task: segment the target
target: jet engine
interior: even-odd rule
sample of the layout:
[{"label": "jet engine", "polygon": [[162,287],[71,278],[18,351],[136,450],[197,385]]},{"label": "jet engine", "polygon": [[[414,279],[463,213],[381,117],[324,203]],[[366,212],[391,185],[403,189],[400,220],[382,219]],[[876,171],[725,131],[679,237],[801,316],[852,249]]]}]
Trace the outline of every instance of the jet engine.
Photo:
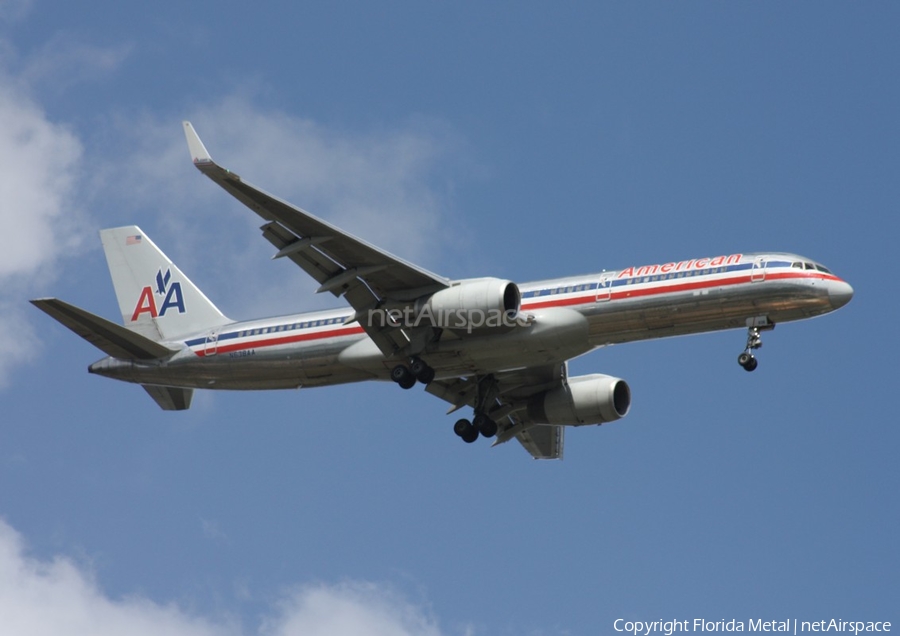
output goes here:
[{"label": "jet engine", "polygon": [[630,388],[624,380],[601,374],[570,377],[563,386],[546,392],[537,396],[530,401],[527,407],[528,416],[537,423],[556,425],[575,425],[600,424],[617,420],[628,414],[631,402]]},{"label": "jet engine", "polygon": [[516,284],[510,281],[493,278],[484,278],[461,281],[416,303],[416,315],[431,320],[433,325],[442,328],[471,330],[486,327],[512,326],[521,304],[521,295]]}]

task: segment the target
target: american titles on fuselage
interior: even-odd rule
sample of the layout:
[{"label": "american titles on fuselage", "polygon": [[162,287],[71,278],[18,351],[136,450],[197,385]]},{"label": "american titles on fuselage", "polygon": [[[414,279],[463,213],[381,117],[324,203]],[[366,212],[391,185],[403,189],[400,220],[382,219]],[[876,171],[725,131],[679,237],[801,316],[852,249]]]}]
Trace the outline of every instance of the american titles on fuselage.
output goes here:
[{"label": "american titles on fuselage", "polygon": [[724,265],[730,265],[740,263],[743,256],[742,254],[733,254],[729,256],[719,256],[712,258],[706,258],[692,259],[687,261],[673,262],[662,264],[647,265],[636,267],[630,267],[620,271],[617,277],[618,279],[651,275],[692,270],[700,270],[712,267],[718,267]]}]

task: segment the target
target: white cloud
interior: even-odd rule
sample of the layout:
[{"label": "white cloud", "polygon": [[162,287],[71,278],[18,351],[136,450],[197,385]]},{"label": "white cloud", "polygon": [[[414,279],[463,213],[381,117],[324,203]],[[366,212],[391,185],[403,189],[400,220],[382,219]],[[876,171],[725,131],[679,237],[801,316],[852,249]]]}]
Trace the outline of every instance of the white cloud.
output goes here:
[{"label": "white cloud", "polygon": [[31,357],[36,339],[30,321],[26,315],[25,292],[33,282],[45,275],[55,262],[78,246],[83,234],[79,221],[78,206],[74,203],[79,162],[82,156],[82,147],[77,137],[64,126],[49,121],[40,106],[33,101],[21,84],[0,70],[0,200],[0,334],[0,385],[4,384],[11,369]]},{"label": "white cloud", "polygon": [[4,298],[5,294],[0,291],[0,387],[4,386],[8,380],[9,374],[15,366],[31,359],[39,341],[31,325],[31,317],[25,313],[32,308],[21,301]]},{"label": "white cloud", "polygon": [[73,212],[74,184],[83,150],[78,138],[64,126],[50,122],[40,107],[12,81],[0,75],[0,170],[0,278],[16,275],[31,274],[72,247],[78,240],[71,218],[63,212]]},{"label": "white cloud", "polygon": [[434,619],[398,595],[373,584],[353,582],[335,586],[314,586],[303,588],[281,604],[281,612],[277,617],[265,623],[261,632],[267,636],[358,636],[439,636],[441,632]]},{"label": "white cloud", "polygon": [[159,604],[143,597],[112,598],[103,591],[91,575],[69,558],[59,557],[46,561],[26,556],[22,536],[0,519],[0,631],[21,636],[66,635],[117,636],[124,634],[133,636],[165,634],[169,636],[227,636],[252,633],[262,636],[439,636],[442,632],[429,612],[385,586],[359,582],[306,586],[288,595],[257,628],[246,631],[227,618],[192,615],[173,604]]},{"label": "white cloud", "polygon": [[24,556],[22,538],[5,522],[0,521],[0,627],[4,633],[26,636],[85,635],[99,636],[128,634],[132,636],[167,634],[174,636],[226,635],[239,633],[235,628],[191,616],[174,606],[163,606],[141,598],[114,600],[104,595],[94,580],[69,559],[57,558],[51,561],[41,561]]}]

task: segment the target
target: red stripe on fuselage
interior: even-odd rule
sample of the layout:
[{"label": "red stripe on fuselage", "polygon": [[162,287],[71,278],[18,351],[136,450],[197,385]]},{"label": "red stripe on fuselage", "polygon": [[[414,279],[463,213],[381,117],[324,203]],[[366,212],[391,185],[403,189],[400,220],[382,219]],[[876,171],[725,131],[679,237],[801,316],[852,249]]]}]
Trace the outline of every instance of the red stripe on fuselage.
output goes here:
[{"label": "red stripe on fuselage", "polygon": [[[346,327],[313,333],[297,334],[251,341],[234,344],[216,345],[215,350],[216,354],[221,354],[257,348],[283,345],[312,340],[354,335],[365,332],[361,327]],[[206,344],[193,352],[200,357],[206,356]]]}]

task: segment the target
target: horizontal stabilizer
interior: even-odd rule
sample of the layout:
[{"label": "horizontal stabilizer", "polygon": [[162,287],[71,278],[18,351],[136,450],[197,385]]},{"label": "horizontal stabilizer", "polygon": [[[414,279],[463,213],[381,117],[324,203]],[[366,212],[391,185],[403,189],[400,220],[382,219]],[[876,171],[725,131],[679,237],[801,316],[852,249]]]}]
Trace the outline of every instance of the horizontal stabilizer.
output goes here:
[{"label": "horizontal stabilizer", "polygon": [[564,426],[535,425],[515,435],[525,449],[536,459],[562,459],[564,439]]},{"label": "horizontal stabilizer", "polygon": [[122,326],[55,298],[44,298],[29,301],[34,305],[105,353],[115,358],[147,360],[170,357],[175,351]]},{"label": "horizontal stabilizer", "polygon": [[162,409],[173,411],[186,410],[190,408],[193,393],[193,389],[151,385],[141,385]]}]

